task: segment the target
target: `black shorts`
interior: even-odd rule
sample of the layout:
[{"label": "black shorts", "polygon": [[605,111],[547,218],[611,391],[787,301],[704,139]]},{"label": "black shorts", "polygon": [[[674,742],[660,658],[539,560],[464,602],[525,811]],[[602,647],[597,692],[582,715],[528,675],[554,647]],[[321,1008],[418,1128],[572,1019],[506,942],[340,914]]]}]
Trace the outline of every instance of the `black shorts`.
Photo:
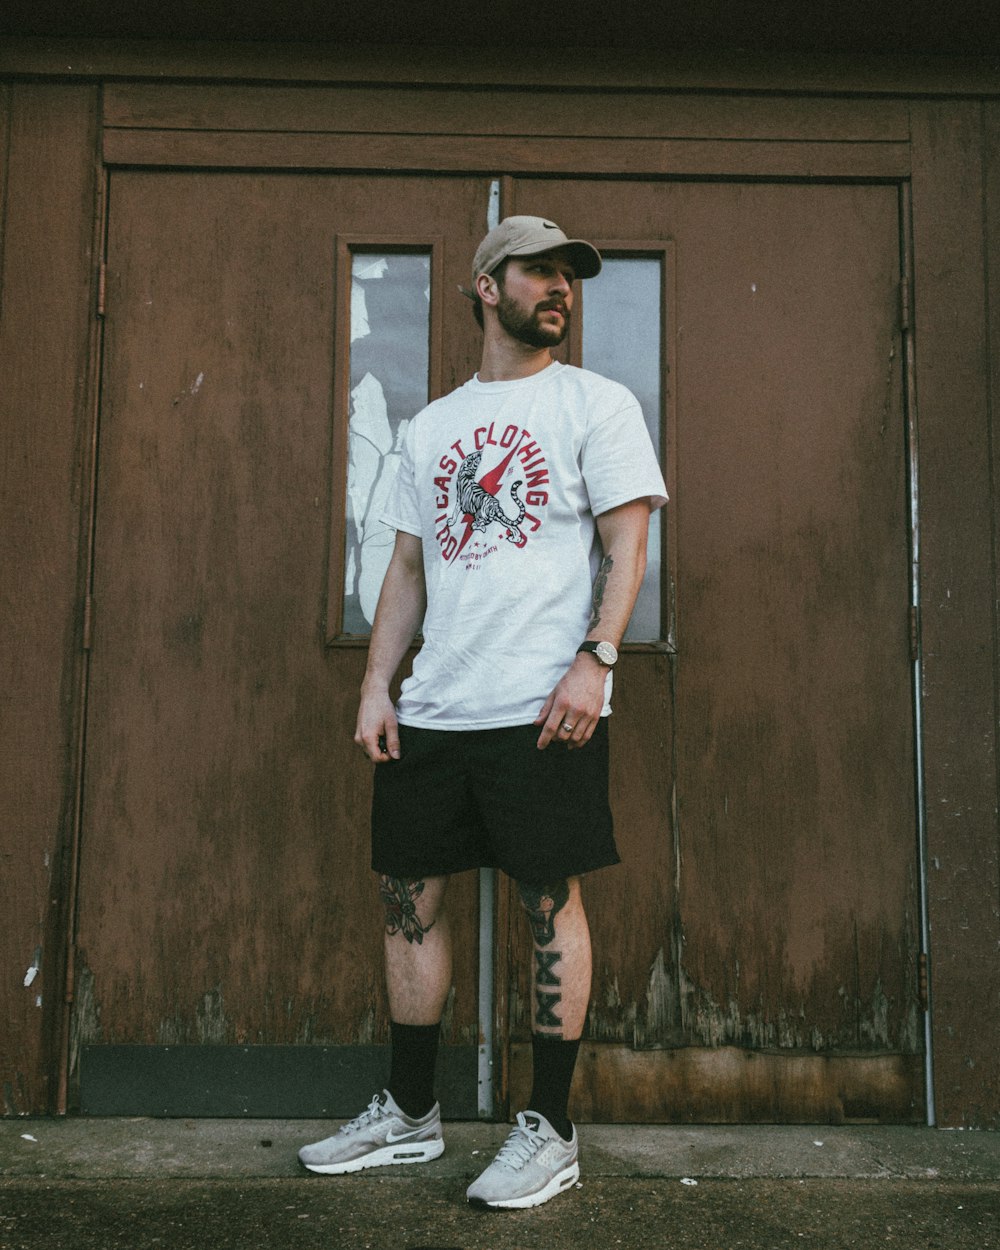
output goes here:
[{"label": "black shorts", "polygon": [[571,750],[555,740],[542,752],[536,746],[541,729],[535,725],[475,731],[442,731],[400,726],[401,759],[376,766],[372,814],[372,868],[380,874],[410,879],[450,874],[478,867],[498,867],[517,881],[546,883],[620,862],[614,839],[608,795],[608,738],[606,718],[602,718],[586,746]]}]

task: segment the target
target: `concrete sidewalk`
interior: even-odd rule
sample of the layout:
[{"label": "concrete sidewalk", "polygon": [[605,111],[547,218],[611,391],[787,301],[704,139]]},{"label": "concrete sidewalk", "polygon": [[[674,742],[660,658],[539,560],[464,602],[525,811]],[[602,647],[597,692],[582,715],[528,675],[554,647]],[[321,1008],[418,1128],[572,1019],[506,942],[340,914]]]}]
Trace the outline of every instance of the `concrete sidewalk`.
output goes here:
[{"label": "concrete sidewalk", "polygon": [[110,1250],[114,1247],[216,1250],[270,1246],[289,1250],[523,1250],[536,1246],[577,1250],[658,1247],[777,1250],[804,1245],[819,1250],[894,1247],[909,1250],[1000,1250],[1000,1134],[903,1127],[730,1127],[584,1126],[581,1130],[581,1182],[573,1191],[534,1211],[482,1214],[466,1206],[463,1191],[505,1138],[508,1125],[476,1123],[446,1123],[446,1153],[429,1164],[375,1170],[350,1177],[316,1177],[299,1168],[297,1146],[332,1132],[331,1122],[114,1119],[0,1120],[0,1250]]},{"label": "concrete sidewalk", "polygon": [[[589,1178],[740,1179],[896,1179],[977,1182],[1000,1181],[1000,1133],[875,1126],[830,1127],[816,1126],[698,1127],[587,1125],[580,1128],[582,1170]],[[67,1179],[251,1179],[308,1177],[295,1158],[299,1145],[329,1135],[337,1121],[304,1121],[67,1118],[0,1120],[0,1177]],[[466,1177],[483,1167],[508,1134],[510,1125],[472,1122],[445,1122],[446,1153],[438,1160],[412,1168],[380,1169],[386,1179]]]}]

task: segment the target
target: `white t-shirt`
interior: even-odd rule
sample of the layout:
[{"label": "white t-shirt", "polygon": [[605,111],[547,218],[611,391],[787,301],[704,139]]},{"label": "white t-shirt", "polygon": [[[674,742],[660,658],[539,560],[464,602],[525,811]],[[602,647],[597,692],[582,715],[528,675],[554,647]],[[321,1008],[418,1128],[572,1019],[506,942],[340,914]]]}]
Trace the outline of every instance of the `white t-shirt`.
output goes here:
[{"label": "white t-shirt", "polygon": [[483,383],[477,377],[420,411],[406,431],[398,474],[381,519],[389,526],[422,538],[427,604],[422,644],[396,708],[400,723],[414,727],[463,730],[530,724],[570,664],[589,627],[594,579],[602,556],[594,517],[625,503],[647,497],[652,511],[666,503],[666,490],[637,399],[624,386],[588,371],[555,363],[529,378]]}]

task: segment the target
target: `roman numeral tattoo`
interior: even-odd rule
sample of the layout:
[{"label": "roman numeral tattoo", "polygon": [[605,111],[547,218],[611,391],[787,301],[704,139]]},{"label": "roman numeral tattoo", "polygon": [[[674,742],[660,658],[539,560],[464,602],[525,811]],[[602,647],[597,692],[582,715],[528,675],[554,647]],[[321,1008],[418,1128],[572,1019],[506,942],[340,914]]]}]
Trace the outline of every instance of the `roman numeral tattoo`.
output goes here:
[{"label": "roman numeral tattoo", "polygon": [[535,979],[537,985],[557,986],[561,985],[561,981],[553,972],[554,965],[561,959],[561,953],[557,951],[548,952],[536,951],[535,956],[536,964]]},{"label": "roman numeral tattoo", "polygon": [[561,980],[554,971],[555,964],[561,959],[561,952],[535,950],[535,998],[536,1006],[534,1029],[562,1029],[562,1021],[556,1012],[562,1000],[561,993],[542,989],[537,987],[561,987]]},{"label": "roman numeral tattoo", "polygon": [[558,1030],[555,1036],[561,1037],[563,1025],[559,1013],[562,1001],[560,976],[556,973],[556,966],[563,956],[559,949],[547,949],[556,938],[555,927],[556,917],[569,900],[569,886],[564,878],[552,884],[518,883],[519,893],[531,926],[533,938],[534,969],[533,984],[535,1004],[534,1029]]},{"label": "roman numeral tattoo", "polygon": [[561,995],[548,993],[536,990],[535,994],[536,1000],[536,1029],[547,1028],[562,1029],[562,1022],[554,1012],[553,1008],[561,1002]]},{"label": "roman numeral tattoo", "polygon": [[380,879],[379,892],[385,908],[386,931],[390,936],[401,932],[409,944],[422,944],[424,935],[433,927],[433,922],[425,926],[417,915],[416,901],[426,888],[424,880],[410,881],[383,875]]}]

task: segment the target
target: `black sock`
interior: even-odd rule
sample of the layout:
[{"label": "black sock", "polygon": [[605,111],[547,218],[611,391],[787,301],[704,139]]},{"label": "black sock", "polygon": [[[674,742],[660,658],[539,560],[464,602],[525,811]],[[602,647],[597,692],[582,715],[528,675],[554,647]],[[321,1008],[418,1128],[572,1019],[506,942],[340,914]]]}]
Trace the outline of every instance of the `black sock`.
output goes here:
[{"label": "black sock", "polygon": [[581,1039],[569,1041],[533,1033],[532,1038],[533,1064],[533,1084],[529,1109],[543,1114],[558,1134],[567,1140],[572,1136],[572,1127],[567,1114],[569,1093]]},{"label": "black sock", "polygon": [[435,1074],[440,1028],[438,1024],[427,1026],[408,1025],[391,1022],[392,1059],[388,1089],[400,1109],[412,1119],[422,1118],[431,1110],[436,1100],[434,1094]]}]

